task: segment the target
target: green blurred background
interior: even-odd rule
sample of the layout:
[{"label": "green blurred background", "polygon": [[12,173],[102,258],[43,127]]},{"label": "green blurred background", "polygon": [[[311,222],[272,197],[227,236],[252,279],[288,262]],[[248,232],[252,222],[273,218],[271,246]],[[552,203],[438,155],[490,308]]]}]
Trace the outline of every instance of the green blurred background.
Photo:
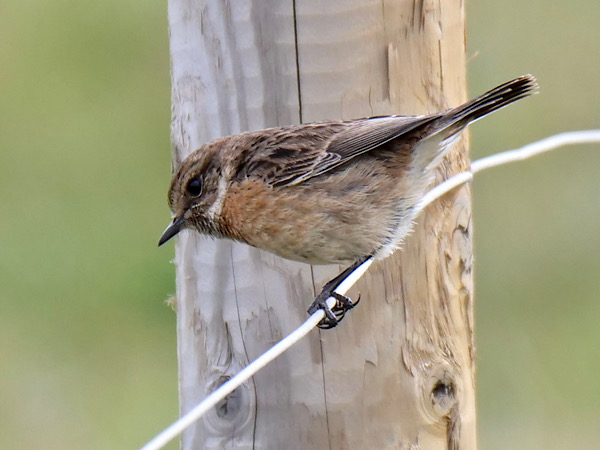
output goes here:
[{"label": "green blurred background", "polygon": [[[80,449],[85,448],[135,448],[177,417],[177,382],[175,316],[164,302],[174,290],[173,247],[156,250],[156,241],[168,215],[165,196],[170,174],[170,88],[166,1],[4,0],[0,6],[0,195],[3,211],[0,221],[0,448]],[[488,449],[538,449],[597,448],[600,442],[600,326],[599,189],[600,149],[599,145],[572,148],[480,174],[473,185],[476,263],[477,373],[480,448]],[[468,5],[469,90],[474,95],[526,71],[539,76],[542,94],[472,127],[472,150],[474,159],[560,132],[599,126],[600,4],[593,0],[469,1]]]}]

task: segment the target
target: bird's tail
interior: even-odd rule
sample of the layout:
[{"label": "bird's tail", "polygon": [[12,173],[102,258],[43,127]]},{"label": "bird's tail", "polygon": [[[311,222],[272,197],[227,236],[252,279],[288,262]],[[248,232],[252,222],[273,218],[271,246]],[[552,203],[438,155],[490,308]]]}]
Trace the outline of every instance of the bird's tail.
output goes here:
[{"label": "bird's tail", "polygon": [[452,123],[456,124],[462,127],[506,106],[514,102],[537,92],[538,88],[538,84],[536,78],[532,75],[524,75],[503,84],[464,104],[454,109],[454,111]]},{"label": "bird's tail", "polygon": [[538,88],[537,80],[531,75],[525,75],[507,82],[460,106],[441,112],[438,117],[433,119],[433,126],[438,129],[416,147],[414,152],[415,156],[413,163],[415,167],[425,170],[437,166],[468,124],[477,120],[514,102],[535,93]]}]

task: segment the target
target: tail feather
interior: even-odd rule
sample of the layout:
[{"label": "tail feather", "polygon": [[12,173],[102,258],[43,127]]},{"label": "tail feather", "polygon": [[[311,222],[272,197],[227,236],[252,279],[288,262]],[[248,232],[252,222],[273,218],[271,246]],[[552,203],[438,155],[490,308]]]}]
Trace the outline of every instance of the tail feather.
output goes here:
[{"label": "tail feather", "polygon": [[438,120],[431,125],[437,129],[413,150],[414,157],[413,164],[417,167],[426,169],[437,166],[467,125],[516,101],[537,92],[538,86],[537,81],[533,75],[525,75],[505,83],[458,107],[439,113]]},{"label": "tail feather", "polygon": [[536,78],[532,75],[524,75],[503,84],[464,104],[454,109],[454,119],[452,122],[465,126],[469,123],[473,122],[514,102],[537,92],[538,88],[538,84]]}]

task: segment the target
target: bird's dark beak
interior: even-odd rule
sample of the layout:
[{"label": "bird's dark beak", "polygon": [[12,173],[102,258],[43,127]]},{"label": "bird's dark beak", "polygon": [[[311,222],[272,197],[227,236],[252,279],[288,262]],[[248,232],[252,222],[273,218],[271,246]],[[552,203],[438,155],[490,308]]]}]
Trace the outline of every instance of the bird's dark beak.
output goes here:
[{"label": "bird's dark beak", "polygon": [[161,237],[157,245],[160,246],[169,240],[181,231],[181,229],[185,221],[184,215],[183,214],[179,217],[174,218],[171,224],[166,228]]}]

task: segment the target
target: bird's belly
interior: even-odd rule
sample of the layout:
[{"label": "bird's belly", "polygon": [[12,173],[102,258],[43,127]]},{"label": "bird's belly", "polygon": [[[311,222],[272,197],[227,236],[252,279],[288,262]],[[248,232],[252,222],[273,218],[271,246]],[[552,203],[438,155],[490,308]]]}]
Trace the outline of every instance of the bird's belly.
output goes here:
[{"label": "bird's belly", "polygon": [[366,189],[356,198],[348,198],[348,192],[343,189],[327,189],[316,184],[275,189],[265,188],[263,184],[254,180],[247,180],[231,188],[221,212],[221,219],[224,236],[250,244],[288,259],[314,264],[348,263],[374,253],[391,239],[397,226],[397,213],[393,201],[374,193],[370,196]]}]

